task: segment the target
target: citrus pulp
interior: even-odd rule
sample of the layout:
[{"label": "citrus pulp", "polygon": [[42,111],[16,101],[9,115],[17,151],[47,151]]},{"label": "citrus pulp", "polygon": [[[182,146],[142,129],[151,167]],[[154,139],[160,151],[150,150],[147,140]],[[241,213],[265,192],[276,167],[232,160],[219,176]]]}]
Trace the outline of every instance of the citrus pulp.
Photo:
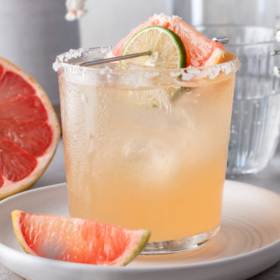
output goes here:
[{"label": "citrus pulp", "polygon": [[146,245],[150,236],[150,232],[146,230],[131,230],[120,227],[80,219],[61,216],[44,215],[27,213],[21,211],[15,210],[12,214],[13,227],[17,238],[23,249],[28,253],[34,255],[52,259],[73,262],[100,265],[111,265],[122,266],[127,264],[139,254]]},{"label": "citrus pulp", "polygon": [[55,152],[58,142],[60,134],[60,130],[57,118],[52,106],[45,92],[35,80],[22,70],[5,59],[0,57],[0,200],[11,195],[31,187],[42,174],[50,162]]}]

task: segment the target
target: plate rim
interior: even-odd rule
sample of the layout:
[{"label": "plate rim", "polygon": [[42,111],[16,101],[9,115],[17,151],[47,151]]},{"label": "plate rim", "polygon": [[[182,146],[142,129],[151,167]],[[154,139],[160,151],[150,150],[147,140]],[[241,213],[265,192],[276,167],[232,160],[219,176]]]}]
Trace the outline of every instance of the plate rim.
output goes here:
[{"label": "plate rim", "polygon": [[[114,266],[96,265],[68,262],[57,260],[50,259],[38,256],[31,255],[17,250],[10,247],[0,242],[0,259],[4,260],[5,250],[9,256],[14,254],[20,258],[30,259],[31,262],[35,263],[42,265],[51,265],[57,267],[62,267],[66,269],[75,270],[84,270],[84,269],[88,271],[92,270],[96,271],[117,272],[122,271],[123,273],[138,272],[145,271],[149,272],[153,272],[169,270],[177,270],[204,267],[219,265],[222,265],[230,262],[241,261],[248,258],[255,258],[256,256],[264,254],[268,251],[268,252],[274,248],[274,249],[279,246],[280,249],[280,237],[278,240],[271,243],[259,249],[253,251],[238,255],[230,257],[223,258],[215,260],[205,261],[197,263],[182,264],[176,265],[153,266],[139,267],[133,267],[125,266],[127,267]],[[0,202],[0,206],[5,203],[18,197],[21,196],[29,195],[30,193],[39,192],[51,189],[62,188],[67,186],[66,182],[64,183],[60,183],[29,190],[24,192],[19,193],[12,196],[4,199]],[[270,190],[254,185],[236,181],[230,180],[225,180],[225,183],[232,183],[240,185],[246,185],[246,187],[255,188],[261,189],[261,190],[272,194],[280,197],[280,194]],[[280,260],[277,260],[273,263],[275,263]]]}]

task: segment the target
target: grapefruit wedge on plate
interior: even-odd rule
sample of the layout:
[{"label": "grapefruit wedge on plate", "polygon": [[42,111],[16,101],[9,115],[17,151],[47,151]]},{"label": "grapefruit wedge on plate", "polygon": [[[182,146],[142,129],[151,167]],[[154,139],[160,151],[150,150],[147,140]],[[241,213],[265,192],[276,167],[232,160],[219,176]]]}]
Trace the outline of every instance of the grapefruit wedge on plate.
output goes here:
[{"label": "grapefruit wedge on plate", "polygon": [[124,266],[134,259],[145,247],[150,237],[150,231],[144,230],[131,230],[106,224],[69,217],[26,213],[15,209],[12,213],[13,226],[17,238],[21,246],[27,253],[38,256],[57,260],[98,265],[107,265]]},{"label": "grapefruit wedge on plate", "polygon": [[52,106],[45,92],[35,80],[22,70],[8,61],[0,57],[0,200],[31,187],[42,174],[50,162],[55,152],[59,140],[60,130],[57,118]]}]

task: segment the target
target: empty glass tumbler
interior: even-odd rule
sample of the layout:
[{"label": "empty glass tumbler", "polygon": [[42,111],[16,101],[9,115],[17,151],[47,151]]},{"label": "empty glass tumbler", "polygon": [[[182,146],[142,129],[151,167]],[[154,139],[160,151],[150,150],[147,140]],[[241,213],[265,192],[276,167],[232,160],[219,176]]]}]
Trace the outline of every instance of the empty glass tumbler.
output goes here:
[{"label": "empty glass tumbler", "polygon": [[226,48],[237,55],[241,62],[242,66],[236,75],[230,137],[228,153],[227,170],[227,175],[255,173],[264,169],[273,155],[278,144],[280,117],[280,79],[274,75],[274,66],[280,67],[279,57],[270,55],[272,51],[279,49],[279,44],[275,39],[275,30],[270,28],[253,26],[223,25],[212,25],[210,26],[202,26],[197,29],[208,38],[224,36],[228,36],[229,42]]}]

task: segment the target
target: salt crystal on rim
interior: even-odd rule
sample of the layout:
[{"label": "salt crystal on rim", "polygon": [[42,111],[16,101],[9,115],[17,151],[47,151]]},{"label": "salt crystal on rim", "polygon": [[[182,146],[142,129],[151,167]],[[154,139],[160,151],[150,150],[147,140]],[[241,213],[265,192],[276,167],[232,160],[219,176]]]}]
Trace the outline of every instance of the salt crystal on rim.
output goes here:
[{"label": "salt crystal on rim", "polygon": [[82,55],[87,56],[88,54],[89,49],[86,49],[80,48],[76,50],[72,49],[71,48],[68,52],[58,55],[55,62],[53,63],[53,67],[54,71],[59,71],[57,70],[61,67],[61,63],[66,62],[68,62],[68,60],[74,58],[81,57]]},{"label": "salt crystal on rim", "polygon": [[199,76],[202,78],[208,76],[208,73],[205,71],[203,71],[199,73]]},{"label": "salt crystal on rim", "polygon": [[191,80],[194,76],[194,74],[192,73],[186,72],[188,73],[183,72],[182,75],[182,80],[186,80],[187,81]]},{"label": "salt crystal on rim", "polygon": [[181,75],[181,73],[179,72],[171,72],[170,75],[172,77],[177,77]]},{"label": "salt crystal on rim", "polygon": [[53,68],[55,72],[56,71],[57,72],[60,67],[60,63],[56,60],[53,64]]},{"label": "salt crystal on rim", "polygon": [[[241,64],[239,60],[236,58],[235,60],[225,63],[218,65],[220,64],[218,64],[214,66],[210,66],[206,67],[209,68],[204,70],[202,69],[197,69],[196,67],[192,67],[192,66],[187,67],[187,73],[182,70],[181,72],[182,76],[182,80],[186,80],[188,81],[192,79],[194,77],[198,75],[201,77],[206,77],[207,75],[210,79],[214,79],[219,75],[221,71],[228,75],[232,73],[234,73],[239,69]],[[170,74],[173,78],[174,73],[175,72],[171,72]]]}]

